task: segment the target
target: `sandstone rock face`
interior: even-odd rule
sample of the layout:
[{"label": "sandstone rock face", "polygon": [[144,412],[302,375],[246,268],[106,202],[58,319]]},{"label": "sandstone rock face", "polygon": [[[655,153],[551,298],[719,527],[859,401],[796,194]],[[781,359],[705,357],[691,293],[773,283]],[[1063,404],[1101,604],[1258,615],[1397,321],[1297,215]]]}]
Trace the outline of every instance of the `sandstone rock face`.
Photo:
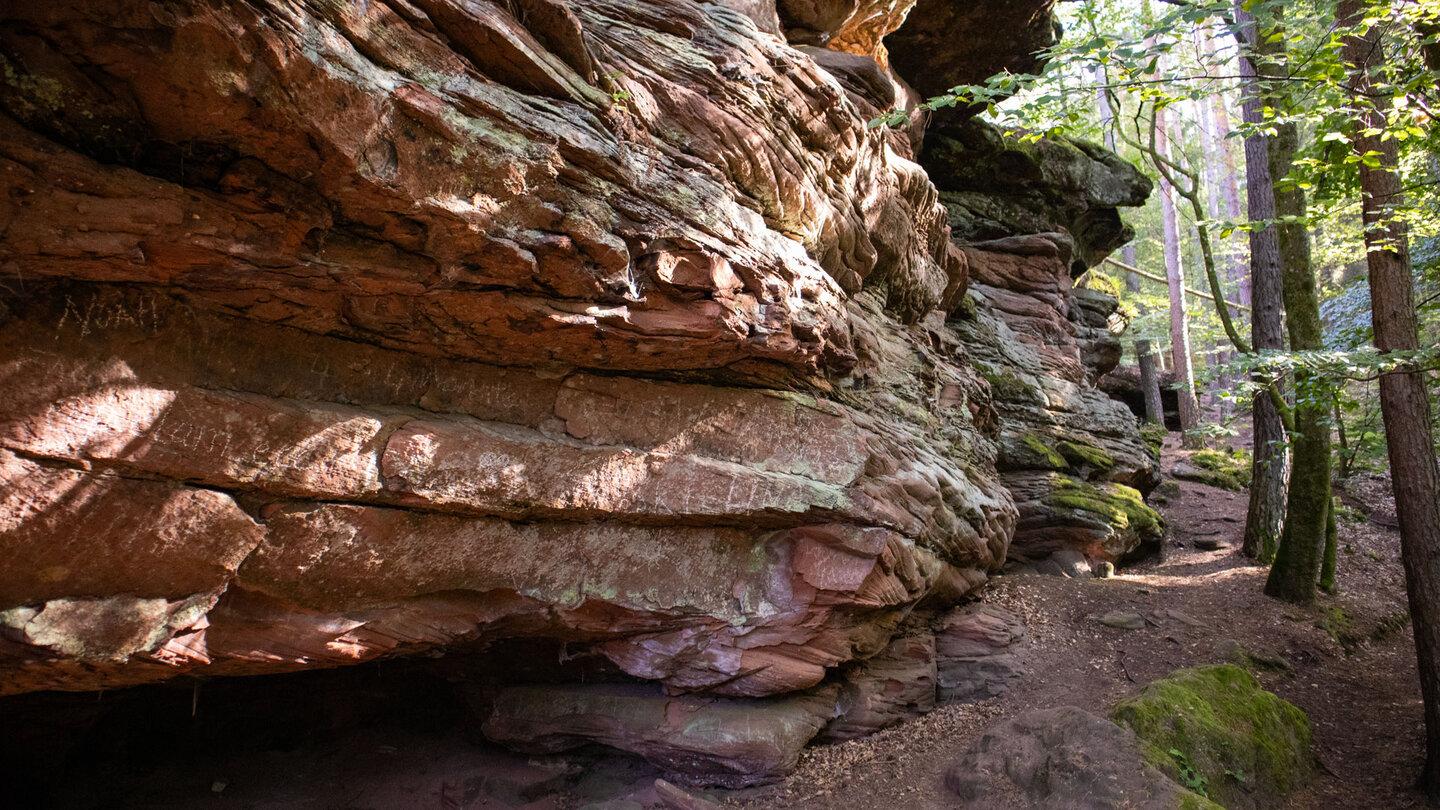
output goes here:
[{"label": "sandstone rock face", "polygon": [[937,705],[937,673],[936,638],[930,631],[897,638],[885,649],[849,674],[836,704],[836,718],[825,728],[821,738],[828,741],[840,741],[861,737],[929,711]]},{"label": "sandstone rock face", "polygon": [[[920,11],[907,2],[774,5],[764,0],[539,0],[341,4],[308,0],[125,2],[5,6],[0,26],[0,556],[0,693],[124,686],[188,675],[246,675],[337,666],[445,648],[476,654],[505,639],[546,639],[606,660],[625,683],[577,690],[572,699],[625,707],[626,721],[568,727],[513,694],[490,727],[497,738],[540,749],[587,738],[625,747],[702,778],[738,783],[783,771],[812,736],[859,734],[932,706],[945,657],[936,622],[1004,565],[1012,542],[1032,558],[1059,548],[1115,559],[1146,540],[1141,512],[1113,504],[1154,481],[1132,422],[1091,386],[1110,358],[1106,303],[1070,289],[1078,238],[1089,256],[1109,245],[1075,223],[1124,199],[1077,193],[1045,227],[952,241],[954,211],[917,162],[924,121],[898,132],[868,128],[874,114],[917,97],[887,60],[882,38]],[[655,717],[760,700],[783,706],[784,746],[701,751],[696,734]],[[1026,456],[1033,434],[1051,451]]]},{"label": "sandstone rock face", "polygon": [[1092,145],[1061,140],[1024,144],[980,122],[950,122],[928,135],[922,160],[942,191],[956,240],[966,256],[975,316],[952,321],[990,386],[1001,419],[1000,451],[997,465],[1021,512],[1010,555],[1013,564],[1042,562],[1052,554],[1078,552],[1091,560],[1116,560],[1157,546],[1164,530],[1159,517],[1142,500],[1159,481],[1158,461],[1137,434],[1134,414],[1096,386],[1122,357],[1117,335],[1123,327],[1112,295],[1073,286],[1072,278],[1130,238],[1116,207],[1143,203],[1151,182],[1128,164]]},{"label": "sandstone rock face", "polygon": [[909,621],[889,644],[865,661],[846,666],[842,677],[803,692],[748,701],[699,695],[672,696],[651,687],[632,684],[529,684],[501,689],[484,728],[489,738],[528,752],[555,752],[595,742],[632,752],[699,783],[744,786],[772,781],[792,768],[810,741],[838,742],[864,736],[928,712],[945,702],[977,702],[999,695],[1023,672],[1025,625],[1020,618],[999,607],[972,603],[947,612]]},{"label": "sandstone rock face", "polygon": [[1142,205],[1152,189],[1151,181],[1132,166],[1096,144],[1064,138],[1049,138],[1031,142],[1004,135],[992,125],[975,119],[962,119],[952,115],[943,119],[928,133],[922,161],[942,193],[955,237],[976,242],[1019,234],[1063,230],[1072,237],[1071,270],[1076,275],[1134,237],[1119,217],[1118,207]]},{"label": "sandstone rock face", "polygon": [[1006,70],[1015,73],[1038,72],[1043,62],[1035,52],[1058,43],[1061,33],[1059,24],[1053,16],[1054,0],[1018,0],[998,4],[958,3],[949,0],[917,0],[903,28],[887,39],[892,63],[926,97],[938,95],[957,85],[983,83],[987,78]]},{"label": "sandstone rock face", "polygon": [[1002,608],[981,604],[972,604],[954,611],[943,620],[937,629],[937,653],[941,662],[937,674],[939,699],[944,702],[975,702],[1000,695],[1008,689],[1010,683],[1023,675],[1025,625],[1018,617]]},{"label": "sandstone rock face", "polygon": [[[21,561],[0,579],[14,641],[60,653],[58,660],[30,653],[5,682],[7,690],[133,682],[202,666],[218,675],[350,662],[408,649],[515,634],[543,634],[592,641],[629,672],[681,688],[764,695],[815,685],[829,666],[878,651],[906,608],[930,593],[964,594],[1000,564],[1014,519],[1007,491],[922,446],[918,427],[906,434],[863,411],[815,395],[585,374],[547,374],[459,361],[416,362],[413,355],[201,313],[154,294],[84,288],[49,301],[34,300],[2,330],[9,355],[0,372],[11,403],[0,423],[5,480],[5,555]],[[78,681],[65,662],[89,640],[54,641],[51,601],[103,600],[119,593],[190,606],[153,613],[135,667],[94,670]],[[71,307],[154,318],[144,323],[112,314],[100,325],[66,316]]]},{"label": "sandstone rock face", "polygon": [[1105,324],[1115,302],[1071,287],[1068,271],[1070,242],[1066,234],[1043,234],[966,246],[976,316],[955,325],[989,384],[1001,421],[997,466],[1021,513],[1010,551],[1012,563],[1035,563],[1059,551],[1079,551],[1091,560],[1116,560],[1158,545],[1164,529],[1159,517],[1142,499],[1159,481],[1159,462],[1137,433],[1134,414],[1093,385],[1111,367],[1119,352],[1098,349],[1096,344],[1115,343]]},{"label": "sandstone rock face", "polygon": [[822,689],[800,696],[750,701],[701,697],[665,697],[649,687],[629,685],[576,685],[550,688],[516,687],[501,692],[484,730],[490,738],[532,753],[555,753],[596,741],[629,751],[708,784],[742,787],[770,780],[793,769],[803,746],[817,733],[833,710],[835,689]]}]

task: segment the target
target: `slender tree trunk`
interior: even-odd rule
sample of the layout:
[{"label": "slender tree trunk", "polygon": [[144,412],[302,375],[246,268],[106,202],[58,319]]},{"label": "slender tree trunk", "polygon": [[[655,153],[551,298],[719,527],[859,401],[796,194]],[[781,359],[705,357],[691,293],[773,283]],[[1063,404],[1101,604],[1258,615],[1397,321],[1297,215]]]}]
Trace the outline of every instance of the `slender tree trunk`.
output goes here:
[{"label": "slender tree trunk", "polygon": [[[1203,140],[1206,157],[1209,210],[1211,219],[1238,222],[1241,216],[1235,161],[1226,138],[1232,126],[1225,93],[1221,91],[1197,102],[1201,111]],[[1234,286],[1236,302],[1249,307],[1248,263],[1238,244],[1238,234],[1216,240],[1216,248],[1222,255],[1225,281]],[[1236,357],[1235,351],[1221,344],[1214,361],[1221,370],[1218,379],[1219,391],[1230,392],[1237,386],[1229,367]],[[1207,59],[1213,59],[1217,49],[1211,31],[1207,26],[1199,26],[1196,30],[1200,46]],[[1231,411],[1230,399],[1223,399],[1218,402],[1220,411],[1227,419]]]},{"label": "slender tree trunk", "polygon": [[[1252,405],[1253,431],[1252,483],[1242,551],[1266,564],[1274,558],[1283,525],[1283,502],[1288,479],[1289,459],[1282,420],[1275,404],[1268,396],[1256,395]],[[1251,330],[1252,346],[1258,351],[1284,349],[1281,275],[1277,234],[1273,226],[1249,232],[1252,302]],[[1268,138],[1257,134],[1245,138],[1248,219],[1252,221],[1274,219],[1273,189],[1269,171]],[[1245,79],[1241,106],[1246,124],[1259,124],[1263,117],[1254,64],[1243,55],[1245,48],[1242,43],[1241,69]],[[1236,18],[1253,42],[1254,18],[1236,2]]]},{"label": "slender tree trunk", "polygon": [[[1329,395],[1314,389],[1323,383],[1302,369],[1296,371],[1295,432],[1292,436],[1293,465],[1287,494],[1285,525],[1266,586],[1266,594],[1288,601],[1305,604],[1314,600],[1322,561],[1327,517],[1331,502],[1330,485],[1331,446],[1328,413]],[[1291,348],[1295,351],[1323,349],[1323,336],[1307,226],[1296,222],[1277,225],[1282,270],[1287,329]],[[1281,180],[1288,172],[1298,146],[1298,132],[1294,124],[1281,124],[1270,144],[1271,180]],[[1306,217],[1305,195],[1298,187],[1275,184],[1275,209],[1278,217]]]},{"label": "slender tree trunk", "polygon": [[1156,354],[1152,352],[1150,340],[1137,340],[1135,344],[1145,405],[1145,420],[1147,424],[1164,425],[1163,402],[1159,386],[1159,381],[1156,365]]},{"label": "slender tree trunk", "polygon": [[[1238,195],[1239,183],[1235,162],[1226,137],[1231,131],[1230,101],[1221,90],[1198,102],[1204,122],[1204,142],[1208,166],[1212,169],[1207,174],[1207,186],[1210,190],[1212,219],[1224,218],[1237,223],[1242,213]],[[1227,281],[1235,285],[1237,302],[1247,307],[1251,306],[1247,260],[1233,239],[1224,246]],[[1207,26],[1196,28],[1199,45],[1208,61],[1213,60],[1217,48],[1213,34]]]},{"label": "slender tree trunk", "polygon": [[[1264,590],[1269,596],[1296,603],[1310,603],[1316,598],[1330,504],[1330,426],[1328,422],[1328,394],[1315,389],[1324,383],[1302,369],[1295,374],[1296,401],[1294,419],[1295,430],[1291,437],[1293,464],[1286,502],[1286,515],[1280,543]],[[1280,183],[1289,171],[1299,144],[1298,130],[1293,123],[1281,123],[1269,145],[1269,162],[1277,218],[1296,220],[1277,225],[1287,330],[1292,351],[1323,349],[1323,337],[1313,265],[1311,261],[1308,226],[1302,223],[1307,211],[1304,193],[1297,185]],[[1270,75],[1281,76],[1286,62],[1283,37],[1269,37],[1266,30],[1258,40],[1274,46],[1260,70],[1262,79]],[[1281,109],[1288,105],[1287,90],[1276,83],[1267,94],[1272,106]],[[1276,8],[1275,31],[1282,32]]]},{"label": "slender tree trunk", "polygon": [[[1091,81],[1097,88],[1096,92],[1097,108],[1100,117],[1101,127],[1106,148],[1113,152],[1117,151],[1116,137],[1113,126],[1114,112],[1111,107],[1109,98],[1104,88],[1105,80],[1101,69],[1097,67],[1092,67],[1087,70]],[[1133,254],[1133,247],[1129,248]]]},{"label": "slender tree trunk", "polygon": [[[1194,378],[1191,366],[1189,330],[1185,296],[1185,278],[1180,256],[1180,241],[1173,189],[1162,177],[1160,185],[1165,248],[1166,274],[1169,288],[1172,358],[1178,390],[1180,424],[1182,432],[1182,446],[1193,448],[1203,447],[1203,439],[1194,431],[1200,424],[1200,412],[1194,389]],[[1168,154],[1168,136],[1163,110],[1155,111],[1159,150]]]},{"label": "slender tree trunk", "polygon": [[1319,588],[1328,593],[1335,593],[1335,580],[1338,561],[1338,530],[1335,511],[1335,500],[1333,496],[1327,516],[1325,543],[1319,582]]},{"label": "slender tree trunk", "polygon": [[[1380,376],[1379,388],[1399,526],[1427,731],[1427,757],[1418,785],[1431,799],[1440,798],[1440,479],[1432,436],[1433,425],[1423,371],[1402,370]],[[1361,109],[1356,124],[1356,151],[1362,155],[1374,152],[1380,155],[1378,168],[1361,163],[1360,174],[1376,348],[1383,352],[1413,350],[1419,347],[1412,269],[1404,223],[1393,218],[1391,211],[1403,201],[1395,139],[1382,140],[1378,133],[1385,128],[1385,99],[1363,100],[1363,93],[1370,90],[1372,72],[1382,61],[1378,30],[1347,36],[1343,49]],[[1354,27],[1362,9],[1358,0],[1341,0],[1336,15],[1346,29]]]},{"label": "slender tree trunk", "polygon": [[1334,422],[1339,447],[1340,469],[1336,472],[1337,476],[1343,480],[1349,478],[1350,473],[1355,455],[1352,451],[1347,438],[1347,433],[1343,419],[1342,410],[1337,396],[1332,401],[1332,417]]}]

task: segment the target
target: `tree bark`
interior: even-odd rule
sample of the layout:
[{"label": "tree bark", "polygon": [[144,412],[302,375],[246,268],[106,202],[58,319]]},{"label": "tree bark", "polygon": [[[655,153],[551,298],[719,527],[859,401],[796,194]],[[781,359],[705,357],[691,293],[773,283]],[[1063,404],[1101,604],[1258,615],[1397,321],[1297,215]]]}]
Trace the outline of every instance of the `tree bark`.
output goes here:
[{"label": "tree bark", "polygon": [[[1169,293],[1172,366],[1175,371],[1179,408],[1182,446],[1189,448],[1204,447],[1203,439],[1193,431],[1200,425],[1200,412],[1194,389],[1194,379],[1190,355],[1190,344],[1185,295],[1185,278],[1180,256],[1180,242],[1173,188],[1162,178],[1160,184],[1166,270]],[[1163,110],[1155,110],[1158,147],[1162,153],[1168,153],[1168,135]]]},{"label": "tree bark", "polygon": [[[1379,381],[1381,404],[1398,518],[1412,624],[1415,638],[1427,734],[1427,757],[1418,785],[1430,798],[1440,798],[1440,476],[1431,431],[1433,425],[1423,372],[1410,369],[1384,374]],[[1389,213],[1402,201],[1396,139],[1382,140],[1379,133],[1387,124],[1384,111],[1389,99],[1364,97],[1372,86],[1372,72],[1382,61],[1378,30],[1347,36],[1343,46],[1360,110],[1356,120],[1355,148],[1359,154],[1379,153],[1379,167],[1359,166],[1376,349],[1382,352],[1413,350],[1420,346],[1406,227]],[[1362,7],[1357,0],[1340,0],[1336,15],[1346,29],[1353,27]]]},{"label": "tree bark", "polygon": [[[1257,394],[1252,403],[1253,437],[1252,483],[1242,548],[1244,553],[1264,563],[1273,561],[1283,525],[1283,506],[1289,471],[1289,456],[1281,417],[1271,398]],[[1274,226],[1249,232],[1250,261],[1251,327],[1252,345],[1257,351],[1284,349],[1283,302],[1278,240]],[[1254,133],[1245,139],[1248,219],[1253,221],[1274,219],[1274,200],[1269,168],[1269,138]],[[1246,124],[1260,124],[1263,117],[1255,66],[1244,54],[1247,46],[1241,42],[1241,69],[1244,80],[1241,110]],[[1237,0],[1235,16],[1250,41],[1254,41],[1254,19]]]},{"label": "tree bark", "polygon": [[[1301,368],[1296,373],[1295,433],[1291,436],[1293,464],[1286,500],[1286,515],[1279,545],[1266,586],[1266,593],[1282,600],[1303,604],[1314,601],[1321,567],[1327,519],[1331,501],[1330,486],[1331,445],[1328,412],[1329,395],[1315,389],[1325,383]],[[1299,223],[1277,224],[1287,328],[1292,351],[1323,349],[1323,336],[1307,226]],[[1287,174],[1298,147],[1298,133],[1294,124],[1281,124],[1270,144],[1271,179],[1278,182]],[[1285,186],[1276,182],[1273,186],[1277,217],[1305,217],[1307,212],[1304,194],[1297,186]]]},{"label": "tree bark", "polygon": [[1135,344],[1137,355],[1145,406],[1145,422],[1149,424],[1164,425],[1164,415],[1163,402],[1159,385],[1159,378],[1156,366],[1156,354],[1152,351],[1151,342],[1147,340],[1137,340]]},{"label": "tree bark", "polygon": [[1327,593],[1334,593],[1336,589],[1335,580],[1338,562],[1338,529],[1336,517],[1336,503],[1333,497],[1328,513],[1323,557],[1319,582],[1319,587]]},{"label": "tree bark", "polygon": [[[1294,431],[1291,436],[1293,465],[1286,500],[1286,514],[1280,542],[1264,591],[1269,595],[1293,603],[1310,603],[1316,599],[1330,504],[1330,427],[1328,417],[1329,395],[1316,389],[1324,382],[1300,368],[1295,375]],[[1307,213],[1305,194],[1297,185],[1281,183],[1289,171],[1299,144],[1299,133],[1294,123],[1280,123],[1269,145],[1269,162],[1276,217],[1293,221],[1276,224],[1288,337],[1291,351],[1323,349],[1323,334],[1310,249],[1308,226],[1302,222]],[[1265,25],[1258,40],[1274,46],[1259,67],[1261,78],[1284,75],[1285,55],[1284,37],[1270,37]],[[1288,88],[1278,83],[1264,89],[1271,106],[1281,110],[1288,106]],[[1281,32],[1278,7],[1273,24],[1276,32]]]}]

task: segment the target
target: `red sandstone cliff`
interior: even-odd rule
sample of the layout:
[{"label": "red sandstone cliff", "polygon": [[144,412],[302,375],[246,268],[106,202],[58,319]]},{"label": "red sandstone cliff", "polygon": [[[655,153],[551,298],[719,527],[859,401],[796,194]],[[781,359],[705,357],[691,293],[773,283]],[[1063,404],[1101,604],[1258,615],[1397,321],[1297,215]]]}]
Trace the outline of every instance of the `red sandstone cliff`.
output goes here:
[{"label": "red sandstone cliff", "polygon": [[[548,727],[521,692],[497,700],[492,736],[536,749],[596,738],[670,763],[704,745],[654,719],[686,694],[724,695],[791,731],[757,755],[702,751],[700,772],[735,783],[772,773],[816,733],[849,734],[925,707],[924,697],[876,708],[885,660],[936,671],[935,622],[1003,565],[1018,522],[1033,559],[1060,548],[1114,559],[1155,538],[1106,511],[1055,504],[1055,487],[1149,488],[1155,469],[1120,408],[1093,390],[1107,312],[1070,292],[1071,267],[1116,246],[1079,221],[1142,200],[1149,186],[1094,156],[1065,157],[1118,178],[1120,194],[1065,189],[1069,207],[1032,206],[1048,234],[959,246],[950,237],[958,212],[915,161],[924,121],[903,132],[867,128],[875,113],[917,97],[890,67],[916,61],[882,44],[911,4],[598,0],[390,0],[361,4],[288,1],[133,2],[11,7],[0,13],[0,385],[0,693],[123,686],[189,673],[244,675],[334,666],[437,649],[479,651],[498,639],[549,638],[601,655],[622,685],[567,691],[575,706],[610,706],[603,728]],[[1033,3],[1009,46],[975,20],[935,53],[936,65],[962,63],[967,42],[985,39],[988,58],[1024,59],[1035,38],[1053,35],[1044,3]],[[1083,446],[1105,455],[1022,457],[1036,432],[1052,447]],[[931,30],[906,24],[897,42],[934,42]],[[865,716],[835,717],[838,692]]]}]

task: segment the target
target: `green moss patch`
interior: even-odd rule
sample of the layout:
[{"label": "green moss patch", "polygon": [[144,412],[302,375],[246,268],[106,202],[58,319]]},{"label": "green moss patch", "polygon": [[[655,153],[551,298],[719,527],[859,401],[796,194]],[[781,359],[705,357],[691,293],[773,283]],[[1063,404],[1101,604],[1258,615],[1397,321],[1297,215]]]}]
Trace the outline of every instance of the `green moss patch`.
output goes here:
[{"label": "green moss patch", "polygon": [[1261,688],[1254,676],[1238,666],[1227,664],[1180,670],[1147,685],[1141,694],[1118,703],[1111,718],[1136,732],[1145,747],[1147,761],[1177,780],[1229,808],[1273,807],[1279,797],[1308,781],[1313,769],[1308,720],[1301,710]]},{"label": "green moss patch", "polygon": [[1159,456],[1163,448],[1163,442],[1170,433],[1163,425],[1155,424],[1145,424],[1139,428],[1140,436],[1154,456]]},{"label": "green moss patch", "polygon": [[1197,478],[1203,483],[1234,491],[1247,490],[1251,483],[1251,455],[1245,450],[1218,451],[1206,449],[1195,452],[1190,458],[1191,463],[1201,471]]},{"label": "green moss patch", "polygon": [[1316,621],[1315,625],[1324,631],[1341,646],[1347,655],[1352,654],[1360,647],[1365,640],[1365,635],[1357,628],[1351,615],[1343,608],[1336,606],[1324,608],[1321,618]]},{"label": "green moss patch", "polygon": [[1054,506],[1086,510],[1102,516],[1110,523],[1121,530],[1132,529],[1142,537],[1160,534],[1163,530],[1163,522],[1159,515],[1145,503],[1138,490],[1124,485],[1110,483],[1095,485],[1071,479],[1057,480],[1048,501]]},{"label": "green moss patch", "polygon": [[1005,402],[1026,402],[1033,401],[1036,397],[1034,388],[1015,375],[1004,372],[992,372],[979,368],[980,375],[990,383],[993,400]]},{"label": "green moss patch", "polygon": [[1100,471],[1107,471],[1113,468],[1115,464],[1115,459],[1104,451],[1088,443],[1071,441],[1060,441],[1056,447],[1057,451],[1076,469],[1088,466]]},{"label": "green moss patch", "polygon": [[1032,433],[1021,435],[1019,440],[1023,447],[1033,456],[1029,461],[1037,468],[1045,468],[1057,470],[1067,469],[1068,464],[1066,458],[1049,445],[1042,436]]}]

